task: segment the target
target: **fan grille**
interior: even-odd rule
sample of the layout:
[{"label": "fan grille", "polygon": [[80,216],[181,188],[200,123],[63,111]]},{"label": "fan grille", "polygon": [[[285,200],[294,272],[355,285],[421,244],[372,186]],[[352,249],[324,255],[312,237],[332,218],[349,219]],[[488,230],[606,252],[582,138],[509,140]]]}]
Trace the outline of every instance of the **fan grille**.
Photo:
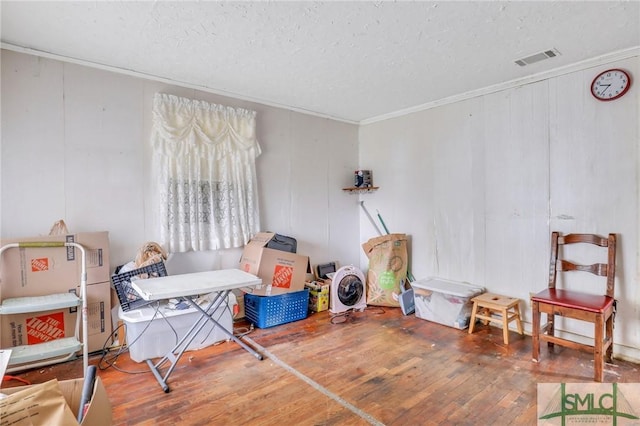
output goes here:
[{"label": "fan grille", "polygon": [[339,282],[337,289],[337,295],[340,302],[346,306],[352,306],[356,305],[363,295],[364,291],[364,285],[358,277],[354,275],[347,275]]}]

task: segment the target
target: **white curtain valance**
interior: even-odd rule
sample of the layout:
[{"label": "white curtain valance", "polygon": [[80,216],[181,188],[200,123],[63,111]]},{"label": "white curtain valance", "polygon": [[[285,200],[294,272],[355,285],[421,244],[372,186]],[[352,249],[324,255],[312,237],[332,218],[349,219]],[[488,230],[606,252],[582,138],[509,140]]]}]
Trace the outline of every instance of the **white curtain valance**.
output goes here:
[{"label": "white curtain valance", "polygon": [[255,159],[261,152],[256,136],[256,113],[249,110],[227,107],[165,94],[155,94],[153,109],[153,125],[151,135],[155,181],[158,186],[161,243],[171,252],[197,251],[241,247],[260,229],[258,193]]},{"label": "white curtain valance", "polygon": [[255,158],[260,155],[261,151],[255,132],[256,127],[255,123],[256,115],[255,111],[219,105],[166,94],[159,93],[154,96],[153,117],[154,121],[152,139],[155,153],[175,157],[192,156],[210,158],[220,158],[225,155],[239,151],[246,151],[246,155]]}]

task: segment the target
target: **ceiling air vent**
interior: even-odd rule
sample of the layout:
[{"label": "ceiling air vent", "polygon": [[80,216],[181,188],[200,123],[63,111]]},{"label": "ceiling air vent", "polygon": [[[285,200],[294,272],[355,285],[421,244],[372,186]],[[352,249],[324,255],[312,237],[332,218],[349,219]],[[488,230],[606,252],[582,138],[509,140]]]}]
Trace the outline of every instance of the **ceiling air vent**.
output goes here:
[{"label": "ceiling air vent", "polygon": [[520,66],[524,66],[528,65],[560,55],[560,53],[557,49],[553,48],[553,49],[534,54],[521,59],[515,60],[515,63]]}]

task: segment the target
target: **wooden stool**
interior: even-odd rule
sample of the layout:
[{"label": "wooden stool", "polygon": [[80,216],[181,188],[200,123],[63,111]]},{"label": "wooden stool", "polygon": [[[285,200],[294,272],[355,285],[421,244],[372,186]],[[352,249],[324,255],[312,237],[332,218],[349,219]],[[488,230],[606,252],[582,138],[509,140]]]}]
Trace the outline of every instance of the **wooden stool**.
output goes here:
[{"label": "wooden stool", "polygon": [[496,322],[502,324],[503,332],[503,339],[505,344],[508,344],[509,323],[515,319],[519,334],[523,335],[523,330],[519,307],[519,299],[491,293],[484,293],[471,299],[473,305],[469,328],[469,334],[473,333],[473,331],[476,319],[481,319],[487,324],[490,322]]}]

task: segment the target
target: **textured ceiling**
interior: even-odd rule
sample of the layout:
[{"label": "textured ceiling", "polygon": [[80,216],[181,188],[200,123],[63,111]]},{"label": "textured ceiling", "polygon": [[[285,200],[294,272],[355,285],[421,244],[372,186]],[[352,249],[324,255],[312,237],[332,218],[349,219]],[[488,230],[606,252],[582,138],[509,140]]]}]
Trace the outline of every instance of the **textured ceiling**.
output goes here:
[{"label": "textured ceiling", "polygon": [[[308,112],[352,122],[373,120],[471,91],[518,79],[589,59],[640,46],[640,2],[595,1],[471,2],[368,2],[141,2],[25,2],[1,1],[1,36],[4,48],[30,51],[103,67],[112,67],[222,94]],[[524,67],[515,65],[513,60],[553,48],[561,52],[560,56]]]}]

